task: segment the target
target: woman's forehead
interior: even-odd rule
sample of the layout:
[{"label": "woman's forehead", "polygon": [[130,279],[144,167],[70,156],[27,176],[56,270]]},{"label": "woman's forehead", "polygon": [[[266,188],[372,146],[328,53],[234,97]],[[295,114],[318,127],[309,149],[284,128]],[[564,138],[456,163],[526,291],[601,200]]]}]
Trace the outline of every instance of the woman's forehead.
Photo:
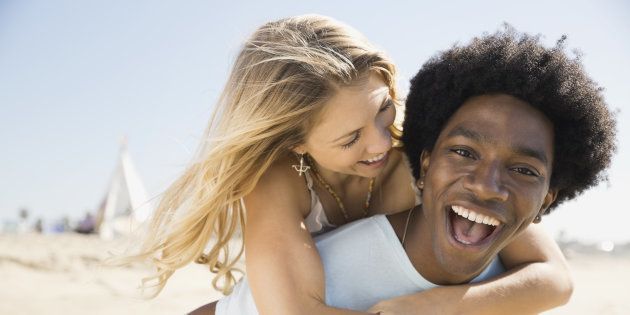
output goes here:
[{"label": "woman's forehead", "polygon": [[369,78],[358,84],[339,87],[332,97],[324,103],[324,107],[309,133],[318,139],[322,136],[326,138],[340,136],[361,128],[371,120],[385,102],[389,100],[389,87],[385,84],[380,76],[372,73]]}]

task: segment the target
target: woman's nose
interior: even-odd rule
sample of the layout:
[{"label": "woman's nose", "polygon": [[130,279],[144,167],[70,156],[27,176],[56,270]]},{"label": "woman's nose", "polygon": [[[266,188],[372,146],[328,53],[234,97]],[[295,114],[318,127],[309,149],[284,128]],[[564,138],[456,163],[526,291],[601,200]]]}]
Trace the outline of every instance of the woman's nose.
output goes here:
[{"label": "woman's nose", "polygon": [[390,132],[388,128],[380,126],[375,126],[374,128],[370,128],[368,137],[369,141],[367,145],[367,152],[372,153],[378,154],[389,151],[392,145],[392,141]]}]

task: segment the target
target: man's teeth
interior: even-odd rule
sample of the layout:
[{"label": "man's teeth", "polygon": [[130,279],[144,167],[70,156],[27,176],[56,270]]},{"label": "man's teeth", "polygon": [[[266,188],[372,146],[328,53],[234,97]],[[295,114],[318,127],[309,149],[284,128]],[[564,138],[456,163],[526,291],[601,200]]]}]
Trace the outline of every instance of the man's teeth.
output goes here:
[{"label": "man's teeth", "polygon": [[386,152],[379,155],[367,160],[364,162],[371,163],[377,162],[381,160],[385,157],[386,153]]},{"label": "man's teeth", "polygon": [[460,206],[452,206],[452,210],[459,215],[471,221],[478,223],[494,226],[497,226],[501,223],[497,219],[478,213]]}]

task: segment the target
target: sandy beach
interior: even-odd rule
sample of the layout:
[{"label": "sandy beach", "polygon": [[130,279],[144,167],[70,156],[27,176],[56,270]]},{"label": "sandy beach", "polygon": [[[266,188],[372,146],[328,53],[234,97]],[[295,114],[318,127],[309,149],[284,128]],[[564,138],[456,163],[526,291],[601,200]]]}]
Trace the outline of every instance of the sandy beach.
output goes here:
[{"label": "sandy beach", "polygon": [[[119,241],[103,241],[96,237],[73,234],[45,235],[31,234],[0,235],[0,301],[0,314],[82,314],[88,312],[92,314],[181,314],[222,296],[211,288],[209,272],[199,265],[192,264],[175,273],[161,294],[155,299],[143,299],[138,289],[140,279],[148,274],[148,269],[142,266],[119,268],[104,265],[103,261],[111,251],[119,251],[126,243]],[[573,252],[569,258],[575,282],[575,290],[571,301],[565,306],[544,314],[626,314],[630,308],[630,300],[622,285],[630,282],[630,255],[588,254]]]}]

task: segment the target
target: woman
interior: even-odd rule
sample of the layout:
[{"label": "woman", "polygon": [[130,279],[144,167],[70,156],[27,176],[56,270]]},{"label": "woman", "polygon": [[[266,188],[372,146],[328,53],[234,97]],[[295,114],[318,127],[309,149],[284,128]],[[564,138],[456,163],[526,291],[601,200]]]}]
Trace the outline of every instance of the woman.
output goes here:
[{"label": "woman", "polygon": [[[258,311],[262,314],[353,314],[358,313],[325,306],[323,269],[311,235],[386,210],[397,212],[413,207],[417,203],[411,173],[399,150],[391,148],[399,135],[393,127],[397,100],[395,89],[395,68],[387,57],[375,49],[356,31],[329,18],[318,16],[299,16],[268,23],[259,28],[246,43],[239,55],[210,122],[196,160],[166,192],[150,226],[150,234],[138,258],[151,260],[157,267],[157,285],[160,290],[175,270],[194,260],[208,265],[215,275],[212,285],[226,294],[233,292],[235,264],[243,251],[243,246],[235,255],[229,251],[228,243],[237,231],[242,231],[246,256],[247,276]],[[519,302],[553,306],[564,303],[572,288],[561,254],[550,239],[538,232],[530,231],[501,254],[510,273],[502,278],[477,287],[453,287],[419,300],[434,307],[454,296],[461,298],[461,290],[470,290],[461,306],[471,306],[483,313],[498,311],[506,304],[518,309]],[[204,254],[205,245],[212,239],[210,250]]]}]

